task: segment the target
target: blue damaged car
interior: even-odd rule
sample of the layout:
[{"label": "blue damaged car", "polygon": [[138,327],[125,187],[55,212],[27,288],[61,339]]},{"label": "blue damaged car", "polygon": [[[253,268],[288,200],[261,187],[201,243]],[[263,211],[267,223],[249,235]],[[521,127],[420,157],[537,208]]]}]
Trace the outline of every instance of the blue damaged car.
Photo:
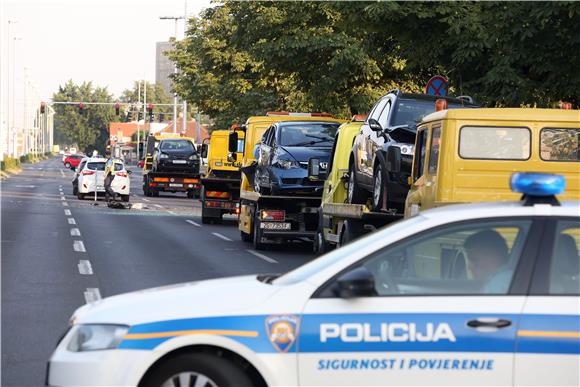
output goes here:
[{"label": "blue damaged car", "polygon": [[[256,146],[255,153],[257,163],[254,178],[254,186],[256,193],[278,195],[290,194],[321,195],[324,181],[326,176],[331,150],[337,130],[340,124],[326,121],[290,121],[275,123],[265,131],[260,143]],[[308,167],[310,159],[319,160],[319,173],[316,179],[309,178]]]}]

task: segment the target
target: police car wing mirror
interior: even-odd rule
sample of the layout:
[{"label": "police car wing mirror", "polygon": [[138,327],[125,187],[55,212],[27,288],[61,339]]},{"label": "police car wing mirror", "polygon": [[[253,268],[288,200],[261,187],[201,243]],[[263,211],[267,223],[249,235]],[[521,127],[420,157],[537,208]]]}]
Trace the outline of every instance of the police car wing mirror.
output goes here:
[{"label": "police car wing mirror", "polygon": [[383,129],[381,125],[377,120],[373,118],[369,118],[368,120],[368,124],[371,130],[377,132],[383,131]]},{"label": "police car wing mirror", "polygon": [[308,162],[308,176],[311,177],[318,177],[320,172],[320,160],[317,158],[310,158]]},{"label": "police car wing mirror", "polygon": [[374,276],[365,266],[360,266],[340,276],[337,281],[336,295],[342,298],[367,297],[376,295]]}]

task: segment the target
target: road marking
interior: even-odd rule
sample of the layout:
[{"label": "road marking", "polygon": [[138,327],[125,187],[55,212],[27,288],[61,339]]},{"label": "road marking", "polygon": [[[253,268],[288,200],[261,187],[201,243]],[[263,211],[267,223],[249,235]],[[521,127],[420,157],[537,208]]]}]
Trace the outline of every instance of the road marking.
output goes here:
[{"label": "road marking", "polygon": [[219,238],[220,238],[227,241],[231,241],[233,240],[219,233],[215,232],[212,233],[212,234]]},{"label": "road marking", "polygon": [[158,204],[154,204],[154,206],[159,208],[163,208],[163,206]]},{"label": "road marking", "polygon": [[76,222],[74,218],[68,218],[68,224],[76,224]]},{"label": "road marking", "polygon": [[80,260],[77,266],[78,266],[79,272],[82,275],[93,275],[93,271],[92,266],[89,260]]},{"label": "road marking", "polygon": [[71,215],[71,211],[69,209],[65,209],[64,212],[65,215],[69,216]]},{"label": "road marking", "polygon": [[75,252],[86,252],[86,250],[83,241],[77,240],[76,239],[73,243],[73,248]]},{"label": "road marking", "polygon": [[62,202],[62,205],[66,207],[68,206],[68,204],[65,200],[65,202]]},{"label": "road marking", "polygon": [[70,231],[70,235],[73,236],[81,236],[80,230],[77,228],[72,228]]},{"label": "road marking", "polygon": [[172,214],[173,215],[178,215],[174,212],[169,210],[168,213]]},{"label": "road marking", "polygon": [[193,225],[197,227],[201,227],[201,225],[192,220],[186,220],[186,222]]},{"label": "road marking", "polygon": [[145,198],[143,198],[143,201],[148,202],[149,202],[151,201]]},{"label": "road marking", "polygon": [[61,168],[60,171],[61,175],[63,178],[66,177],[63,170]]},{"label": "road marking", "polygon": [[37,186],[33,185],[16,185],[13,187],[22,188],[34,188]]},{"label": "road marking", "polygon": [[270,263],[279,263],[278,261],[263,254],[262,254],[250,249],[247,249],[246,251],[257,257],[266,261]]},{"label": "road marking", "polygon": [[85,292],[84,293],[85,300],[87,304],[97,301],[99,301],[101,298],[100,292],[98,288],[87,288]]},{"label": "road marking", "polygon": [[64,201],[66,200],[65,196],[61,196],[61,200]]}]

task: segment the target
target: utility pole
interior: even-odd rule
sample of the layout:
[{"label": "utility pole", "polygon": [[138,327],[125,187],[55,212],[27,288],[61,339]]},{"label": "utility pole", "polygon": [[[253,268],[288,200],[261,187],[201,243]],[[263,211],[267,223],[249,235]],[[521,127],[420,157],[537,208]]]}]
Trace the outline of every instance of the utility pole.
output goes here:
[{"label": "utility pole", "polygon": [[139,146],[140,144],[140,127],[138,113],[139,108],[140,104],[141,86],[141,80],[139,80],[138,87],[138,95],[137,114],[137,147],[136,151],[137,155],[137,162],[139,162],[140,158]]},{"label": "utility pole", "polygon": [[15,67],[16,61],[15,62],[16,54],[16,43],[18,40],[22,40],[22,38],[14,36],[13,39],[13,44],[12,67],[12,122],[12,132],[11,130],[12,136],[12,153],[13,157],[18,157],[17,153],[16,126],[15,127],[16,117],[15,111],[16,103],[15,95],[16,85],[16,65]]},{"label": "utility pole", "polygon": [[[146,122],[147,124],[147,116],[146,111],[147,101],[146,103],[147,97],[147,82],[148,81],[144,80],[144,91],[143,106],[143,110],[144,130],[144,143],[146,139],[145,137],[145,133],[147,132]],[[144,152],[145,155],[146,151],[146,149]]]},{"label": "utility pole", "polygon": [[[173,118],[173,133],[177,133],[177,102],[178,98],[176,92],[174,92]],[[186,18],[183,16],[176,17],[170,16],[164,16],[159,18],[159,19],[164,20],[174,20],[175,25],[174,28],[174,37],[176,43],[177,41],[177,32],[178,20]],[[174,72],[173,70],[174,75],[177,74],[177,67],[174,63]]]},{"label": "utility pole", "polygon": [[11,102],[14,103],[13,99],[11,97],[10,92],[11,82],[10,77],[11,73],[10,72],[11,68],[10,63],[10,47],[12,40],[10,33],[11,25],[16,23],[19,21],[11,19],[12,20],[8,20],[7,35],[8,42],[7,43],[8,47],[7,74],[7,79],[6,77],[8,87],[6,100],[7,98],[6,127],[6,152],[10,157],[11,153],[11,125],[12,123],[10,115],[11,113]]},{"label": "utility pole", "polygon": [[[182,132],[185,133],[187,132],[187,102],[184,98],[183,102],[182,113],[183,113],[182,126]],[[184,24],[183,35],[183,39],[185,39],[188,21],[187,10],[187,0],[184,0]],[[176,41],[177,39],[177,34],[176,36]],[[176,65],[175,68],[176,70]]]}]

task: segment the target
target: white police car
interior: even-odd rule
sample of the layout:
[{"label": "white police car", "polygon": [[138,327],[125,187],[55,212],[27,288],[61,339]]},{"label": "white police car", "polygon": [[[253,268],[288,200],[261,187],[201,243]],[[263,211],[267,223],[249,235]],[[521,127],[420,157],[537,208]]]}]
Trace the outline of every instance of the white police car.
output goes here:
[{"label": "white police car", "polygon": [[258,385],[579,385],[580,349],[579,282],[580,202],[558,203],[553,195],[563,190],[563,179],[554,175],[519,174],[512,179],[512,185],[525,196],[521,203],[498,203],[450,206],[428,211],[384,229],[311,262],[283,276],[249,276],[190,283],[120,295],[80,307],[72,317],[70,329],[62,339],[49,362],[48,381],[49,385],[230,386]]}]

